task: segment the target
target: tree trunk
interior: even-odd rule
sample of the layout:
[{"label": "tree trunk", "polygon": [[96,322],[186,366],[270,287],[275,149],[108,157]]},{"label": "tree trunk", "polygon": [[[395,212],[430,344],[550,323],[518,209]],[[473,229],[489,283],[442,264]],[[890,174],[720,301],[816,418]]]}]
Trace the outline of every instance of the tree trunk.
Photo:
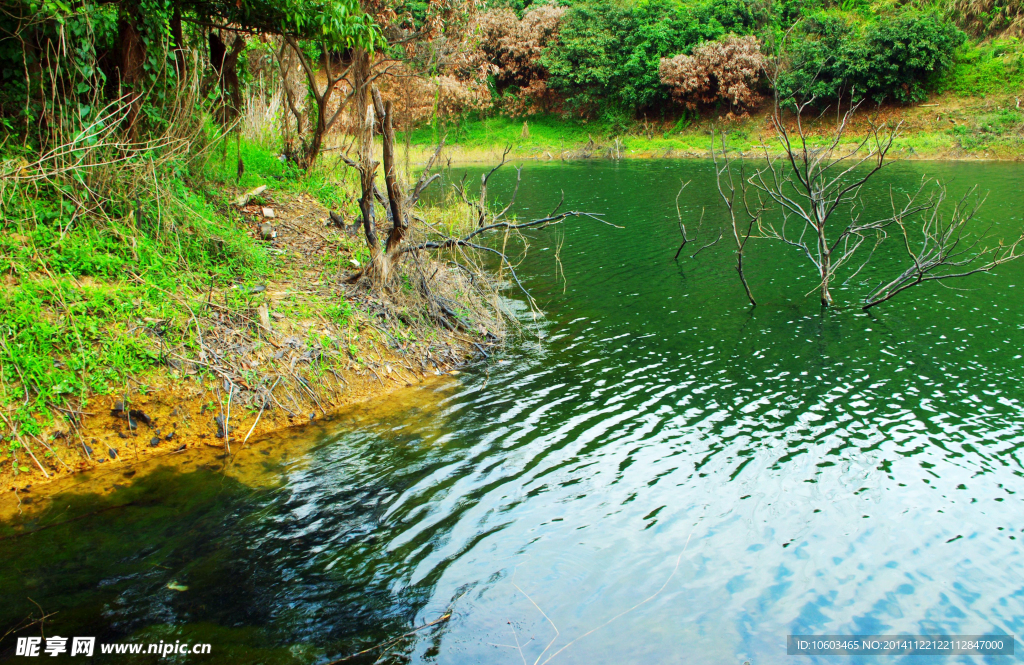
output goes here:
[{"label": "tree trunk", "polygon": [[827,252],[822,254],[820,296],[822,307],[830,307],[833,302],[830,292],[829,287],[831,269],[830,262],[830,256]]},{"label": "tree trunk", "polygon": [[388,276],[387,260],[382,253],[376,230],[374,203],[375,178],[377,164],[373,158],[374,143],[373,136],[375,117],[373,106],[370,99],[369,83],[370,67],[369,53],[362,49],[354,51],[353,80],[355,91],[355,106],[353,110],[359,124],[358,139],[362,195],[360,201],[360,206],[365,237],[371,256],[366,272],[373,280],[386,280]]},{"label": "tree trunk", "polygon": [[304,117],[297,105],[298,101],[298,92],[295,88],[292,72],[296,66],[301,67],[301,62],[297,62],[299,56],[287,40],[283,40],[277,57],[283,95],[287,108],[282,113],[283,151],[287,160],[297,163],[302,162],[302,155],[295,149],[293,137],[290,130],[291,124],[288,117],[289,111],[294,119],[295,127],[295,136],[301,137],[305,131],[304,124]]},{"label": "tree trunk", "polygon": [[130,7],[124,7],[125,15],[120,18],[119,25],[120,59],[119,75],[122,94],[129,96],[129,107],[127,121],[127,132],[129,139],[134,142],[137,138],[138,130],[137,126],[141,100],[135,90],[141,78],[142,68],[145,61],[145,50],[140,35],[130,14]]},{"label": "tree trunk", "polygon": [[379,92],[374,85],[372,92],[374,107],[377,113],[382,119],[383,130],[382,141],[383,146],[382,155],[386,187],[392,220],[392,227],[386,242],[385,253],[389,255],[401,244],[407,232],[408,220],[403,210],[404,196],[397,178],[397,168],[394,155],[395,137],[393,122],[393,105],[391,101],[383,103]]},{"label": "tree trunk", "polygon": [[757,304],[745,277],[743,266],[743,253],[742,249],[739,249],[736,254],[737,259],[737,263],[736,267],[742,284],[745,290],[746,295],[751,305],[756,307]]},{"label": "tree trunk", "polygon": [[311,169],[315,163],[322,148],[323,138],[325,132],[324,111],[323,107],[318,104],[318,108],[316,124],[312,139],[306,149],[303,160],[304,162],[303,166],[307,171]]},{"label": "tree trunk", "polygon": [[820,261],[820,298],[822,307],[830,307],[833,303],[829,288],[829,284],[831,276],[831,257],[828,242],[825,234],[824,221],[816,222],[816,226],[818,234],[818,253]]},{"label": "tree trunk", "polygon": [[173,40],[173,47],[175,59],[176,74],[179,79],[185,77],[186,67],[186,56],[180,9],[176,7],[174,10],[171,21],[171,32]]}]

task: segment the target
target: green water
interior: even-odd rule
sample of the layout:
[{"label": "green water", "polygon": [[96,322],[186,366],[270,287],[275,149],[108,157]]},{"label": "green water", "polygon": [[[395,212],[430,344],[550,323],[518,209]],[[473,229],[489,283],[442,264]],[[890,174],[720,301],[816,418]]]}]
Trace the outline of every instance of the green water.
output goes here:
[{"label": "green water", "polygon": [[[678,245],[674,201],[681,179],[692,181],[681,202],[686,219],[723,224],[710,165],[701,161],[531,165],[523,170],[520,213],[544,215],[565,189],[567,207],[602,212],[622,230],[584,220],[534,234],[521,274],[546,315],[523,321],[534,336],[444,384],[412,389],[417,407],[384,411],[365,406],[308,435],[310,446],[260,470],[258,487],[225,476],[216,465],[183,474],[160,472],[103,497],[61,497],[46,514],[0,532],[0,629],[43,609],[54,614],[46,634],[97,635],[100,641],[199,641],[212,643],[212,656],[179,658],[181,662],[324,663],[401,635],[454,609],[452,619],[394,642],[380,662],[497,663],[783,663],[812,660],[786,656],[786,635],[793,633],[1024,633],[1024,559],[1021,555],[1022,513],[1024,263],[964,282],[920,287],[867,315],[855,307],[821,312],[807,260],[790,248],[754,243],[748,269],[759,307],[748,308],[730,260],[728,237],[694,259],[671,260]],[[896,164],[880,181],[898,191],[914,188],[923,173],[944,177],[957,192],[976,182],[991,193],[976,226],[1004,238],[1023,222],[1020,165],[917,163]],[[897,255],[884,252],[854,282],[835,288],[836,302],[850,304],[896,266]],[[559,244],[565,283],[557,279],[554,255]],[[374,662],[380,651],[350,662]],[[12,636],[0,646],[11,656]]]}]

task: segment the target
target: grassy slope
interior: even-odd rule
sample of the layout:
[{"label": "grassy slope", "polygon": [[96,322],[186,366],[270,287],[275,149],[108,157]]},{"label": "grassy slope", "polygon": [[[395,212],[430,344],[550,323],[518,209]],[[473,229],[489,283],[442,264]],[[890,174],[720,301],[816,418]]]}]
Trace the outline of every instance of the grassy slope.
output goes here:
[{"label": "grassy slope", "polygon": [[[247,405],[236,403],[236,419],[253,421],[267,374],[285,372],[299,401],[311,402],[297,381],[321,388],[326,372],[366,374],[373,384],[392,373],[393,355],[431,350],[442,366],[454,358],[428,324],[411,331],[402,321],[381,321],[378,303],[363,295],[349,301],[349,292],[339,286],[342,274],[367,258],[362,238],[322,227],[327,208],[353,214],[355,205],[345,183],[320,170],[306,175],[281,163],[270,150],[243,144],[245,174],[237,185],[234,145],[223,151],[215,147],[200,175],[187,181],[182,173],[165,173],[159,221],[135,211],[154,210],[152,202],[141,201],[115,220],[81,216],[71,223],[68,210],[38,190],[11,194],[0,221],[6,233],[0,234],[0,434],[0,476],[38,473],[39,462],[54,474],[80,462],[84,446],[58,434],[79,431],[67,409],[93,413],[86,421],[104,420],[103,428],[120,430],[117,421],[105,416],[116,399],[129,395],[134,407],[150,393],[192,380],[211,392],[217,384],[210,363],[236,373],[234,381],[251,389]],[[257,238],[260,204],[278,208],[280,240],[273,247]],[[242,211],[230,203],[241,191],[268,184],[265,197]],[[268,335],[255,325],[261,303],[271,308],[273,334]],[[106,445],[93,439],[92,457],[106,457]],[[276,366],[297,356],[286,370]],[[210,415],[201,420],[209,430]]]}]

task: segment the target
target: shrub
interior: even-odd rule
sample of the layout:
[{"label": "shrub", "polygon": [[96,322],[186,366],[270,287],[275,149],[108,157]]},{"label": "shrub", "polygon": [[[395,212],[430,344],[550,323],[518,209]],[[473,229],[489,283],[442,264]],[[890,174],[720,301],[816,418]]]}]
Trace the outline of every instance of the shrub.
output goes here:
[{"label": "shrub", "polygon": [[939,91],[950,91],[962,96],[980,96],[997,93],[1019,96],[1024,86],[1024,44],[1015,39],[996,39],[971,46],[960,51],[953,67],[947,71],[938,87]]},{"label": "shrub", "polygon": [[755,89],[764,67],[764,58],[760,49],[760,41],[754,36],[739,37],[731,34],[722,40],[706,42],[695,48],[692,55],[678,55],[672,58],[661,58],[659,72],[661,82],[670,88],[673,99],[690,109],[695,109],[700,105],[711,104],[719,100],[729,103],[733,109],[748,109],[756,105],[762,99]]},{"label": "shrub", "polygon": [[923,100],[929,91],[934,90],[944,72],[952,66],[955,52],[966,36],[951,23],[934,14],[907,10],[895,16],[882,18],[871,24],[860,26],[842,14],[820,14],[807,21],[803,34],[797,36],[788,55],[789,65],[779,83],[780,92],[806,99],[813,97],[823,101],[871,99],[878,103],[891,100],[906,104]]}]

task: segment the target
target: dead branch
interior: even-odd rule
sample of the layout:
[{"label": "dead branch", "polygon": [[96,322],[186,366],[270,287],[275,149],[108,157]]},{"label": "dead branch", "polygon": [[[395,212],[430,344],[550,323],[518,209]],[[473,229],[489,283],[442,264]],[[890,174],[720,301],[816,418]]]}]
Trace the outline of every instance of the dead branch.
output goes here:
[{"label": "dead branch", "polygon": [[902,237],[904,248],[911,264],[894,279],[877,287],[866,298],[863,306],[865,310],[887,301],[904,291],[925,282],[959,278],[992,270],[998,266],[1023,257],[1024,230],[1012,244],[1006,245],[1001,241],[992,246],[981,245],[984,236],[969,237],[966,227],[973,220],[984,201],[984,197],[976,196],[977,186],[973,187],[954,204],[948,215],[943,215],[942,206],[947,194],[945,185],[936,181],[937,192],[933,195],[921,218],[920,232],[914,235],[906,219],[912,215],[893,206],[893,217]]}]

